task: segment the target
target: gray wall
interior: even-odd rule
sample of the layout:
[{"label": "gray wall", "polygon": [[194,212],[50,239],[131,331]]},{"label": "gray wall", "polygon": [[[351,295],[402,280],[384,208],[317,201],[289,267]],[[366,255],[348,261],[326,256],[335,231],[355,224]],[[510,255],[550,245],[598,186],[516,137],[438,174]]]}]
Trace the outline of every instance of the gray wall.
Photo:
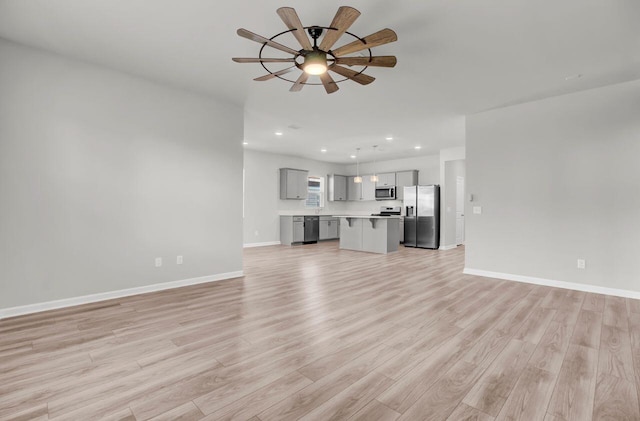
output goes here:
[{"label": "gray wall", "polygon": [[[241,233],[243,115],[241,109],[208,98],[0,40],[0,308],[4,308],[242,270]],[[154,268],[154,257],[163,257],[164,266]],[[176,255],[184,255],[184,265],[176,265]]]},{"label": "gray wall", "polygon": [[[476,269],[636,291],[640,290],[640,102],[640,80],[490,111],[467,118],[467,192],[476,195],[477,202],[467,204],[466,268]],[[577,258],[586,258],[586,270],[575,269]],[[469,208],[473,205],[483,207],[483,215],[473,215]]]}]

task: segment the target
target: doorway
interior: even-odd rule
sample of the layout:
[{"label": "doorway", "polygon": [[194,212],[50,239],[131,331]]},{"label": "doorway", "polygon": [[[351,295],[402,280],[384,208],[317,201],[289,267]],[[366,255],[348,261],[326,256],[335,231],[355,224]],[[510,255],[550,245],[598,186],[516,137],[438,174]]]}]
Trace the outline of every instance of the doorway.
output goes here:
[{"label": "doorway", "polygon": [[464,159],[448,161],[444,162],[444,193],[442,210],[444,218],[440,218],[443,225],[443,237],[441,243],[443,249],[452,249],[465,243],[465,192],[466,170],[466,163]]}]

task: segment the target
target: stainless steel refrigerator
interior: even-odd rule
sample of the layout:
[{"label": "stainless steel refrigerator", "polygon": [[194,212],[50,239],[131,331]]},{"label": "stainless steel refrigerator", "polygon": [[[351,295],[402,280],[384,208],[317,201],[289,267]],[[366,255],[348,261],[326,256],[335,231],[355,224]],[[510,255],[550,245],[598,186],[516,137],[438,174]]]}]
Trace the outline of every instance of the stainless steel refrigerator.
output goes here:
[{"label": "stainless steel refrigerator", "polygon": [[405,209],[404,226],[404,246],[434,249],[439,248],[440,220],[440,189],[439,185],[428,185],[424,186],[414,186],[404,187],[404,205]]}]

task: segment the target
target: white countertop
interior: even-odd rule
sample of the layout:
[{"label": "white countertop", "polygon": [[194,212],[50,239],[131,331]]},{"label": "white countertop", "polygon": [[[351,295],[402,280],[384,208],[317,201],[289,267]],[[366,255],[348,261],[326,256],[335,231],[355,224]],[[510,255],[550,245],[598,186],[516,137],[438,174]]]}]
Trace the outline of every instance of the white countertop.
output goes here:
[{"label": "white countertop", "polygon": [[316,210],[311,209],[313,210],[303,211],[279,211],[279,216],[333,216],[333,214],[329,212],[325,211],[322,211],[318,213],[314,211]]}]

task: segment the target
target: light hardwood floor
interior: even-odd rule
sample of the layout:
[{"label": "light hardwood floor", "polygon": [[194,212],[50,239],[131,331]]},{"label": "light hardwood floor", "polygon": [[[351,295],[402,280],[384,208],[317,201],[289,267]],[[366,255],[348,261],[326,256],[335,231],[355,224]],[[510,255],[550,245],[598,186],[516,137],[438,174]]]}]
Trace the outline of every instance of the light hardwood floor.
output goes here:
[{"label": "light hardwood floor", "polygon": [[336,242],[294,247],[277,246],[245,250],[245,278],[154,293],[0,321],[0,420],[178,420],[262,420],[283,419],[418,420],[640,420],[640,303],[634,300],[463,275],[464,250],[439,251],[404,249],[387,256],[339,250]]}]

